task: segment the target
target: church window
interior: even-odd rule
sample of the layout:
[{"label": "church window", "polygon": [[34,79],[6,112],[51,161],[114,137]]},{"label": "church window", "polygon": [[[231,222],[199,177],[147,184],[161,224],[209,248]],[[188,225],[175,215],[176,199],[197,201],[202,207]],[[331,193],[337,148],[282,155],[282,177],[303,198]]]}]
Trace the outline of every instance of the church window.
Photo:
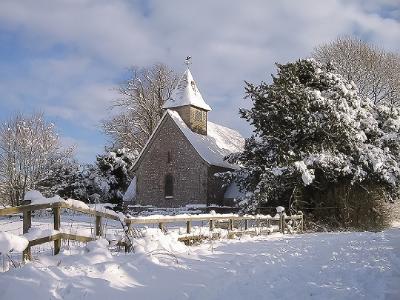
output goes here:
[{"label": "church window", "polygon": [[165,177],[165,197],[168,198],[172,198],[173,196],[173,178],[172,174],[167,174]]},{"label": "church window", "polygon": [[168,151],[167,156],[167,163],[171,163],[171,151]]}]

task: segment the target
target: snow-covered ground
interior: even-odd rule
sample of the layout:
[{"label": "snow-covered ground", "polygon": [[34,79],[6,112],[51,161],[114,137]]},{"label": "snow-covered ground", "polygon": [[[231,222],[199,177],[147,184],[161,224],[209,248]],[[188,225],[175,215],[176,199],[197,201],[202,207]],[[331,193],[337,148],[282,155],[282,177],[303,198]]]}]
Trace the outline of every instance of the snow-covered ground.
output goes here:
[{"label": "snow-covered ground", "polygon": [[0,299],[102,299],[400,299],[400,228],[393,228],[383,232],[375,233],[322,233],[295,235],[287,235],[273,234],[269,236],[249,237],[233,240],[223,240],[204,243],[198,246],[187,247],[176,241],[174,234],[165,236],[155,229],[148,230],[146,235],[136,245],[136,253],[127,254],[116,252],[110,252],[102,241],[93,242],[84,247],[65,250],[58,256],[39,255],[37,259],[19,268],[0,274]]}]

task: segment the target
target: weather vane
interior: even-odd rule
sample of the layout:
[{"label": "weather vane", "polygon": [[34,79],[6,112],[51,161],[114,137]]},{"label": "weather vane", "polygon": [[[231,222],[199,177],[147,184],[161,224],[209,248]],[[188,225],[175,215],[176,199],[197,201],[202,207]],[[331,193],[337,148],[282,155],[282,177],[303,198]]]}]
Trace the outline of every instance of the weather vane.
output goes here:
[{"label": "weather vane", "polygon": [[189,65],[191,64],[191,59],[192,57],[191,56],[187,56],[185,60],[185,63],[189,69]]}]

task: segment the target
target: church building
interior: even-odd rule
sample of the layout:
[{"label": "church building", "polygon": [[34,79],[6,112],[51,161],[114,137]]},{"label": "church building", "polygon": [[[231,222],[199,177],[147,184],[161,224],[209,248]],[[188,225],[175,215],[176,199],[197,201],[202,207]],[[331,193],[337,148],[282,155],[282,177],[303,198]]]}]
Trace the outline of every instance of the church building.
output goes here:
[{"label": "church building", "polygon": [[232,200],[232,189],[223,187],[221,180],[213,174],[234,169],[238,167],[229,163],[223,159],[230,153],[243,151],[244,143],[244,138],[236,131],[208,121],[208,113],[212,109],[204,100],[193,78],[189,68],[187,68],[172,94],[171,99],[167,100],[163,107],[165,111],[155,130],[141,152],[133,167],[135,176],[124,198],[131,203],[141,205],[150,205],[160,207],[181,207],[189,204],[204,205],[225,205]]}]

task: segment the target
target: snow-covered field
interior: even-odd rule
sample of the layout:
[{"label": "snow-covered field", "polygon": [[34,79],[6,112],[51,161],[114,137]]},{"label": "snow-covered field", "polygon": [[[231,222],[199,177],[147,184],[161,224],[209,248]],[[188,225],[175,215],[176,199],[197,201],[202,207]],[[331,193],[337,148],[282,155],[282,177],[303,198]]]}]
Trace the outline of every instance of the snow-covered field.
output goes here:
[{"label": "snow-covered field", "polygon": [[321,233],[283,236],[279,234],[252,238],[244,236],[240,239],[209,242],[196,246],[188,247],[176,241],[176,236],[172,234],[165,236],[156,229],[149,229],[144,237],[136,244],[136,253],[126,254],[108,250],[102,240],[90,243],[85,247],[74,247],[56,256],[38,255],[37,259],[19,268],[0,274],[0,299],[149,299],[400,299],[400,228],[393,228],[384,232],[374,233]]}]

